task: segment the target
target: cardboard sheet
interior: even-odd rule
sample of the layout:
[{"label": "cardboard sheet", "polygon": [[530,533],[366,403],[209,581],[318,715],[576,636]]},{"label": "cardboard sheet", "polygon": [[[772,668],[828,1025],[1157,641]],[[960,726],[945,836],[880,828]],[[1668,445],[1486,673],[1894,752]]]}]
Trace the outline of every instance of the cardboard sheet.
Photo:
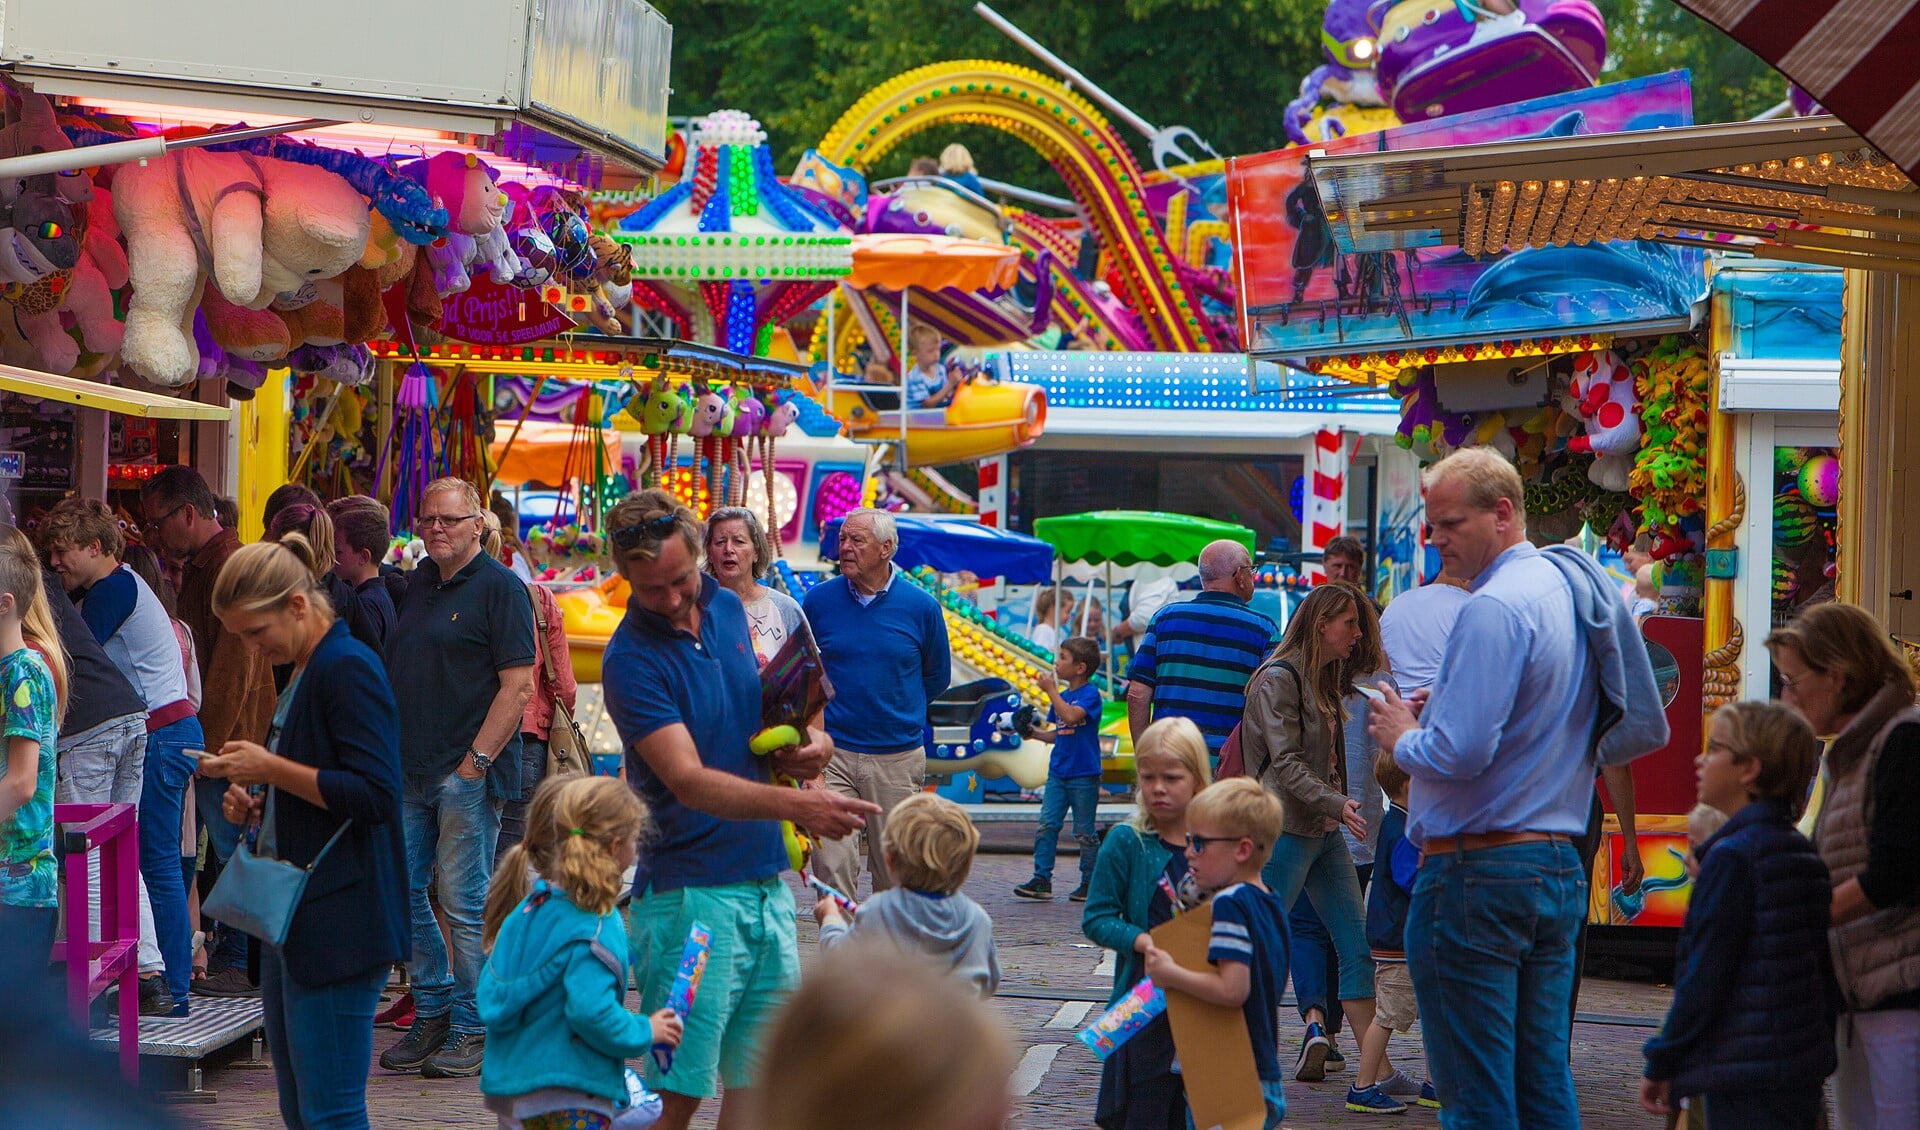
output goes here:
[{"label": "cardboard sheet", "polygon": [[[1242,1009],[1210,1005],[1178,991],[1167,990],[1168,1014],[1196,1130],[1262,1130],[1265,1118],[1265,1104]],[[1170,954],[1183,968],[1204,969],[1212,922],[1211,907],[1204,904],[1150,931],[1156,945]]]}]

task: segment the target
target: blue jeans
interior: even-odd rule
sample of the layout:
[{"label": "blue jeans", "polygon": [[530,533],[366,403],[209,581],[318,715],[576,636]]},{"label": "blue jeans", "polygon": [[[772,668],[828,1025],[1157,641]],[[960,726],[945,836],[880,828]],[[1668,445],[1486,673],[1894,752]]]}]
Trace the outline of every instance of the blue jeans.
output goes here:
[{"label": "blue jeans", "polygon": [[[1343,1001],[1374,998],[1372,954],[1365,935],[1365,908],[1360,892],[1356,868],[1343,835],[1335,832],[1317,836],[1282,834],[1263,872],[1263,882],[1289,907],[1305,892],[1311,899],[1339,957],[1338,995]],[[1291,962],[1296,974],[1305,961],[1296,955]],[[1296,995],[1304,1001],[1304,994],[1296,980]]]},{"label": "blue jeans", "polygon": [[1569,1062],[1571,989],[1576,929],[1587,908],[1587,883],[1575,847],[1564,838],[1430,857],[1421,865],[1412,895],[1405,938],[1408,962],[1426,1035],[1425,1050],[1442,1103],[1441,1125],[1486,1130],[1557,1130],[1581,1125]]},{"label": "blue jeans", "polygon": [[154,920],[155,940],[164,963],[167,987],[175,1003],[175,1015],[187,1014],[192,963],[192,935],[194,926],[189,917],[187,888],[183,881],[180,848],[185,803],[198,763],[184,751],[203,744],[203,733],[197,718],[189,717],[168,724],[147,735],[138,813],[140,868],[148,890]]},{"label": "blue jeans", "polygon": [[[196,781],[194,801],[200,825],[206,830],[209,853],[213,862],[223,866],[230,858],[242,832],[241,827],[226,819],[221,805],[229,784],[224,779],[202,778]],[[209,953],[209,971],[216,971],[227,968],[245,968],[247,961],[247,937],[240,930],[222,927]]]},{"label": "blue jeans", "polygon": [[[502,799],[489,796],[486,776],[469,781],[452,771],[442,778],[406,776],[403,789],[403,822],[408,873],[413,955],[408,967],[418,1017],[429,1018],[451,1013],[451,1030],[455,1035],[484,1033],[475,1002],[477,980],[485,959],[481,941],[483,908],[491,878],[502,807]],[[450,956],[429,902],[429,885],[437,881],[441,909],[447,920],[454,950]]]},{"label": "blue jeans", "polygon": [[[1329,1035],[1337,1034],[1341,1028],[1343,1017],[1339,996],[1329,994],[1329,987],[1338,986],[1340,963],[1325,926],[1316,912],[1309,896],[1303,891],[1289,912],[1288,919],[1291,948],[1291,968],[1298,1009],[1304,1022],[1311,1009],[1319,1008],[1325,1016],[1325,1027]],[[1372,867],[1368,864],[1356,866],[1357,878],[1364,892]]]},{"label": "blue jeans", "polygon": [[287,1130],[365,1130],[369,1125],[366,1088],[373,1041],[373,1018],[390,970],[387,964],[327,985],[305,988],[288,975],[281,952],[265,945],[261,949],[261,994],[265,1034],[276,1075],[280,1113]]},{"label": "blue jeans", "polygon": [[1096,831],[1096,813],[1101,779],[1097,777],[1062,779],[1050,776],[1045,784],[1040,820],[1034,846],[1034,877],[1050,881],[1054,868],[1058,840],[1068,808],[1072,810],[1074,835],[1080,847],[1079,869],[1083,882],[1091,877],[1100,844]]}]

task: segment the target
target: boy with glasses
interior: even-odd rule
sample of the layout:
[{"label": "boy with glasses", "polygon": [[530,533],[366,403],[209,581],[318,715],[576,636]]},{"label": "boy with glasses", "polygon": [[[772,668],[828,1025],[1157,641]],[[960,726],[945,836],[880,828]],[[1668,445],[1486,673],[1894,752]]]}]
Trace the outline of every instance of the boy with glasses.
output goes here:
[{"label": "boy with glasses", "polygon": [[1187,809],[1187,854],[1193,879],[1202,890],[1212,892],[1212,931],[1207,955],[1209,970],[1183,968],[1166,951],[1150,946],[1144,955],[1146,974],[1162,989],[1182,992],[1206,1003],[1242,1008],[1267,1109],[1264,1127],[1271,1130],[1281,1124],[1286,1107],[1276,1043],[1276,1015],[1287,979],[1289,942],[1284,904],[1262,883],[1261,872],[1283,827],[1281,803],[1252,778],[1237,777],[1215,783],[1198,794]]}]

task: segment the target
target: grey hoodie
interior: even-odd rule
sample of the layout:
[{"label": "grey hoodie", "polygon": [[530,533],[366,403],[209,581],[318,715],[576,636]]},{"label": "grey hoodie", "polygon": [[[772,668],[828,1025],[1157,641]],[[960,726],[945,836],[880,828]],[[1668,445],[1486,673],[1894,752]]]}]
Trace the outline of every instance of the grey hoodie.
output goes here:
[{"label": "grey hoodie", "polygon": [[1595,731],[1593,752],[1598,765],[1619,766],[1664,747],[1671,735],[1644,641],[1615,585],[1593,558],[1569,546],[1548,546],[1541,551],[1544,557],[1559,568],[1570,586],[1576,621],[1575,628],[1586,642],[1599,677],[1600,712]]},{"label": "grey hoodie", "polygon": [[819,936],[822,949],[832,949],[855,937],[882,938],[908,951],[924,954],[970,981],[984,998],[996,993],[1000,975],[991,919],[984,909],[965,894],[938,895],[896,887],[879,893],[863,902],[850,925],[837,917],[822,923]]}]

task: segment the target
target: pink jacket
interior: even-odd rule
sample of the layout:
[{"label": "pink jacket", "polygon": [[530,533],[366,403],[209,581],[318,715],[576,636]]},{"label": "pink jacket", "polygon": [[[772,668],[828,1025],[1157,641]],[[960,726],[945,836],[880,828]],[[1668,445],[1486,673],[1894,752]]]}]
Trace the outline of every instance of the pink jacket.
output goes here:
[{"label": "pink jacket", "polygon": [[547,679],[544,665],[536,665],[534,692],[524,709],[520,732],[534,735],[544,740],[550,736],[556,700],[564,702],[570,712],[575,707],[577,689],[562,614],[551,591],[544,585],[532,584],[527,586],[537,602],[536,631],[544,624],[543,645],[555,674],[552,680]]}]

